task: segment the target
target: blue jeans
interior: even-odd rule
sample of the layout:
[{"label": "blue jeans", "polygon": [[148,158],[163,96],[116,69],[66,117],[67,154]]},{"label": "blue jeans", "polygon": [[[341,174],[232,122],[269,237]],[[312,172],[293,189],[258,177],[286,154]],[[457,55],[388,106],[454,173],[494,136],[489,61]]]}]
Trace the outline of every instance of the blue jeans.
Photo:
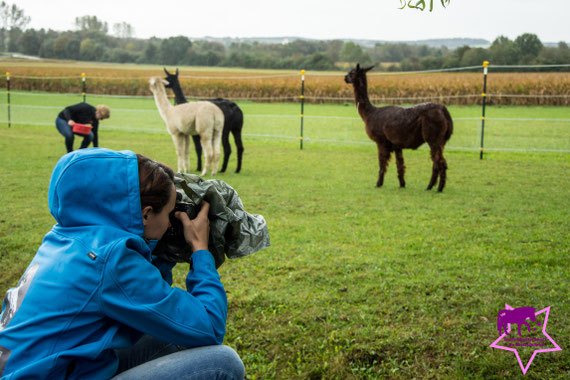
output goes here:
[{"label": "blue jeans", "polygon": [[132,347],[116,351],[119,358],[119,368],[116,376],[111,380],[181,379],[243,379],[245,375],[245,368],[239,356],[232,348],[223,345],[207,346],[188,349],[184,349],[172,344],[163,342],[153,337],[145,335]]},{"label": "blue jeans", "polygon": [[[73,151],[74,134],[72,131],[72,129],[64,119],[57,117],[56,120],[56,127],[60,134],[65,137],[65,143],[68,153]],[[81,144],[80,149],[86,148],[90,144],[94,137],[91,131],[89,135],[85,135]]]}]

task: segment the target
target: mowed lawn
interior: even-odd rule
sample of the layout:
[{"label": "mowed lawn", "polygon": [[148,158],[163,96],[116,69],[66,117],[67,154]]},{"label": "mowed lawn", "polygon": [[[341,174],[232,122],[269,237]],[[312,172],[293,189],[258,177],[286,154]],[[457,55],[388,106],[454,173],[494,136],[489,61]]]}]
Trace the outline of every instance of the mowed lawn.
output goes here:
[{"label": "mowed lawn", "polygon": [[[304,150],[299,149],[299,104],[239,103],[245,114],[244,138],[245,152],[242,173],[235,174],[235,145],[227,172],[215,176],[237,189],[247,211],[264,215],[268,222],[272,246],[248,257],[226,261],[219,272],[228,293],[229,313],[225,343],[235,348],[244,360],[248,378],[477,378],[524,378],[513,353],[488,347],[498,337],[497,314],[504,306],[550,308],[547,331],[563,350],[537,354],[524,379],[566,379],[570,370],[569,244],[570,196],[570,130],[567,122],[503,120],[517,118],[570,118],[567,107],[491,107],[488,111],[487,148],[484,160],[478,160],[479,107],[448,107],[457,126],[446,153],[449,168],[447,186],[443,193],[425,191],[432,170],[428,150],[405,151],[407,188],[399,189],[394,160],[390,164],[383,188],[375,188],[378,168],[376,147],[368,140],[353,105],[306,105]],[[64,151],[63,139],[52,124],[61,106],[80,101],[79,97],[21,95],[12,116],[23,123],[0,127],[0,294],[15,285],[54,221],[48,211],[47,194],[51,170]],[[112,107],[112,118],[101,123],[100,145],[108,148],[140,152],[176,168],[176,158],[172,143],[151,99],[90,98],[90,103],[108,102]],[[174,285],[183,287],[187,265],[176,265]],[[528,362],[533,350],[520,348],[521,357]],[[1,110],[0,119],[6,120],[6,110]],[[548,152],[523,151],[533,149],[552,150]],[[197,160],[192,152],[191,167]]]}]

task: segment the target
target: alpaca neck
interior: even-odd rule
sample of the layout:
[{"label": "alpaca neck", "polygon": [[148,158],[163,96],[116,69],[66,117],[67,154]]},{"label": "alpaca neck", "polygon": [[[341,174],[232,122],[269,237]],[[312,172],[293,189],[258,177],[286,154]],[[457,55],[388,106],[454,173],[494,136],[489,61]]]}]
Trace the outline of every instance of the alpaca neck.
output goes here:
[{"label": "alpaca neck", "polygon": [[173,108],[173,106],[168,100],[166,93],[165,87],[160,83],[155,86],[152,90],[157,107],[161,116],[165,121],[167,120],[166,115],[169,110]]},{"label": "alpaca neck", "polygon": [[353,84],[356,104],[358,112],[362,115],[368,113],[373,107],[369,100],[367,88],[367,82],[365,77],[360,80],[354,82]]},{"label": "alpaca neck", "polygon": [[171,83],[171,88],[175,96],[175,100],[176,104],[180,104],[187,103],[187,100],[184,95],[181,87],[179,82],[176,80]]}]

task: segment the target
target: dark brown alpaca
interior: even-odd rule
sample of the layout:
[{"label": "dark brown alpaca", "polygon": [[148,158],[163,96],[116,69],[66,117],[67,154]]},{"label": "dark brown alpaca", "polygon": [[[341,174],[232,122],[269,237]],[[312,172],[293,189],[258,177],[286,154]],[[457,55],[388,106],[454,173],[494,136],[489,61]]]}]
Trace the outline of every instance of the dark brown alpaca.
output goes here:
[{"label": "dark brown alpaca", "polygon": [[385,172],[392,152],[395,152],[400,187],[405,187],[404,173],[405,169],[402,149],[416,149],[426,141],[429,146],[433,163],[432,176],[427,188],[428,191],[436,184],[438,175],[440,179],[437,191],[442,192],[446,182],[447,163],[443,155],[444,146],[449,139],[453,131],[453,123],[450,115],[445,106],[435,103],[425,103],[406,108],[394,106],[376,107],[371,104],[368,98],[366,72],[374,67],[361,68],[358,63],[356,67],[345,76],[345,82],[353,85],[357,109],[365,124],[365,128],[368,135],[377,145],[380,170],[376,187],[382,186]]}]

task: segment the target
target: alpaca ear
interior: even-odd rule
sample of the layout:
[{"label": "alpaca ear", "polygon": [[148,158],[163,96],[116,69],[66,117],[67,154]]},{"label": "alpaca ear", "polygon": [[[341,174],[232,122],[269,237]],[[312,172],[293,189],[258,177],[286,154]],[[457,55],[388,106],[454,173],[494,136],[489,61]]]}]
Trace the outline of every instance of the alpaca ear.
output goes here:
[{"label": "alpaca ear", "polygon": [[357,71],[360,70],[360,66],[359,63],[357,63],[356,68]]},{"label": "alpaca ear", "polygon": [[167,70],[166,68],[163,68],[165,73],[167,74],[165,75],[171,75]]},{"label": "alpaca ear", "polygon": [[176,76],[180,75],[179,74],[179,70],[180,69],[176,68]]},{"label": "alpaca ear", "polygon": [[366,72],[374,68],[375,66],[373,65],[369,67],[363,69],[364,72]]},{"label": "alpaca ear", "polygon": [[169,85],[169,82],[168,81],[163,79],[162,82],[165,86]]}]

